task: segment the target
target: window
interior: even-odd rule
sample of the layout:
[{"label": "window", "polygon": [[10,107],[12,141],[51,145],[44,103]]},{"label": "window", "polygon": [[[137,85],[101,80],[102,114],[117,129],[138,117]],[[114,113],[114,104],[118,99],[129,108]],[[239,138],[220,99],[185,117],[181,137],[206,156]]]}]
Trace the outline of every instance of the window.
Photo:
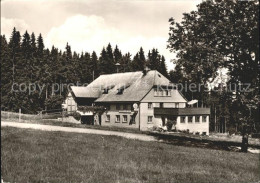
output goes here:
[{"label": "window", "polygon": [[110,122],[110,115],[106,115],[106,122]]},{"label": "window", "polygon": [[163,103],[160,103],[160,108],[163,108]]},{"label": "window", "polygon": [[167,96],[171,96],[168,94],[170,94],[169,90],[165,90],[165,95]]},{"label": "window", "polygon": [[198,122],[196,123],[200,122],[200,116],[195,116],[195,122]]},{"label": "window", "polygon": [[148,109],[152,109],[152,103],[148,103]]},{"label": "window", "polygon": [[127,104],[124,104],[123,106],[123,110],[127,110]]},{"label": "window", "polygon": [[207,116],[202,116],[202,122],[207,122]]},{"label": "window", "polygon": [[120,104],[116,104],[116,110],[120,110]]},{"label": "window", "polygon": [[135,118],[132,114],[130,117],[130,120],[131,124],[135,124]]},{"label": "window", "polygon": [[116,115],[116,123],[120,123],[120,115]]},{"label": "window", "polygon": [[167,96],[171,96],[171,90],[167,90]]},{"label": "window", "polygon": [[154,89],[154,96],[158,96],[158,94],[157,89]]},{"label": "window", "polygon": [[179,103],[176,103],[175,106],[177,108],[179,108]]},{"label": "window", "polygon": [[160,89],[159,96],[163,96],[163,90],[161,90]]},{"label": "window", "polygon": [[148,116],[148,123],[152,123],[153,116]]},{"label": "window", "polygon": [[193,122],[193,117],[191,116],[188,117],[188,122],[191,123]]},{"label": "window", "polygon": [[109,103],[106,107],[107,110],[110,110],[110,106]]},{"label": "window", "polygon": [[163,96],[166,96],[166,90],[163,90]]},{"label": "window", "polygon": [[180,118],[180,122],[182,123],[186,123],[185,122],[186,117],[185,116],[181,116]]},{"label": "window", "polygon": [[127,115],[123,115],[123,123],[126,123],[127,121]]}]

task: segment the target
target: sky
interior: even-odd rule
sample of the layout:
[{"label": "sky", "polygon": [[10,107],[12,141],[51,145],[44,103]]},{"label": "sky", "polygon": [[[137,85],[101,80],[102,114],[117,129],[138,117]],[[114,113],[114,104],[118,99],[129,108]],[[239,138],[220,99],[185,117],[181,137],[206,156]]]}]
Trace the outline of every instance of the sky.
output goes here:
[{"label": "sky", "polygon": [[166,49],[169,30],[169,18],[172,17],[179,23],[184,15],[181,14],[196,10],[196,6],[202,0],[1,0],[1,34],[9,38],[14,26],[22,35],[26,30],[31,34],[33,31],[37,36],[41,33],[44,39],[45,48],[51,48],[53,45],[64,51],[67,41],[71,47],[72,51],[80,52],[90,52],[95,51],[99,55],[103,47],[110,43],[113,47],[118,46],[122,53],[130,52],[134,56],[142,46],[146,56],[151,48],[157,48],[160,54],[164,55],[166,59],[166,63],[168,71],[174,69],[174,64],[170,61],[175,58],[175,54]]}]

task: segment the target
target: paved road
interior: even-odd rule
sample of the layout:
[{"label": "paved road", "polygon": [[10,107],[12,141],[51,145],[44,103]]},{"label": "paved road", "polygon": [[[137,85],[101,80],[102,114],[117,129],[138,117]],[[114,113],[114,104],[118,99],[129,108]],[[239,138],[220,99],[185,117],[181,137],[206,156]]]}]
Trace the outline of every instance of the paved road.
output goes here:
[{"label": "paved road", "polygon": [[149,136],[144,134],[137,134],[121,132],[113,131],[109,131],[93,129],[78,128],[72,127],[67,127],[57,126],[47,125],[37,124],[27,123],[11,122],[1,121],[1,126],[7,126],[20,128],[31,129],[35,129],[45,131],[59,131],[64,132],[83,133],[91,134],[110,135],[119,136],[124,137],[130,139],[135,139],[143,141],[158,141],[153,136]]}]

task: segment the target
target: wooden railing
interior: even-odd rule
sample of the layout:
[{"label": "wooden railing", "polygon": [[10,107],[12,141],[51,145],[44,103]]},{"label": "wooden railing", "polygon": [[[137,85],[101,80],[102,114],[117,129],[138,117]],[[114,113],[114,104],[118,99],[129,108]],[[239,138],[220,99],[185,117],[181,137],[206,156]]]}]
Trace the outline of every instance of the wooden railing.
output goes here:
[{"label": "wooden railing", "polygon": [[155,107],[154,110],[154,114],[157,115],[171,115],[175,116],[182,115],[210,115],[210,108],[159,108]]}]

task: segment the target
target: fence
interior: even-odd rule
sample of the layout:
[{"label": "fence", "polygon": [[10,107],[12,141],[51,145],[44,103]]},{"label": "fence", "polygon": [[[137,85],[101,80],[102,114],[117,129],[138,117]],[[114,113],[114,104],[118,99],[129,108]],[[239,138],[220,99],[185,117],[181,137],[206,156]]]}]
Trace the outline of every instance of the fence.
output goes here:
[{"label": "fence", "polygon": [[9,120],[22,122],[23,121],[41,121],[52,120],[66,122],[78,123],[80,122],[76,120],[72,117],[69,117],[69,116],[68,112],[60,110],[59,110],[39,111],[38,114],[25,114],[21,113],[21,110],[19,110],[19,113],[14,112],[2,111],[1,112],[1,120]]},{"label": "fence", "polygon": [[42,119],[40,115],[24,114],[20,113],[22,112],[20,110],[19,113],[12,112],[2,111],[1,112],[1,120],[5,120],[8,119],[16,121],[30,120],[29,121],[33,120],[37,120]]}]

